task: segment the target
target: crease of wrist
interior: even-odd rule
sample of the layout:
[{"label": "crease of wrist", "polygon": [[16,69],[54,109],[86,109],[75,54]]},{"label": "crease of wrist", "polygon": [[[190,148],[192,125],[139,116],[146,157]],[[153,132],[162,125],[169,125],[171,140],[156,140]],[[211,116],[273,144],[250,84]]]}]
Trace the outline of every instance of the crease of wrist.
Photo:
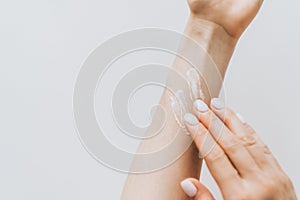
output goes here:
[{"label": "crease of wrist", "polygon": [[240,39],[238,38],[232,37],[225,29],[224,27],[212,21],[202,18],[196,17],[192,15],[191,15],[189,20],[188,27],[188,28],[191,33],[208,37],[217,37],[225,39],[230,40],[230,43],[238,43],[236,42]]}]

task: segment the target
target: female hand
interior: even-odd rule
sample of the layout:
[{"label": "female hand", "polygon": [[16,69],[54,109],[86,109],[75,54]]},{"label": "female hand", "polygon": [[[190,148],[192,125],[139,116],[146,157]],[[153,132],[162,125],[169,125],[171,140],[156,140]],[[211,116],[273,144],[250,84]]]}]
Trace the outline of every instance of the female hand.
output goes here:
[{"label": "female hand", "polygon": [[[272,154],[263,142],[259,138],[257,134],[240,116],[225,106],[223,102],[218,99],[213,99],[210,108],[202,101],[198,100],[194,103],[193,110],[194,114],[186,114],[184,117],[185,124],[195,143],[201,155],[203,155],[209,170],[216,182],[225,200],[239,200],[243,199],[250,200],[297,200],[291,181],[286,174],[285,174]],[[198,180],[190,178],[183,181],[181,185],[186,194],[191,197],[198,200],[203,199],[214,199],[212,195],[205,186],[201,184]]]},{"label": "female hand", "polygon": [[196,19],[200,19],[209,21],[221,26],[226,30],[229,35],[236,39],[240,37],[240,36],[250,23],[256,15],[260,8],[264,0],[203,0],[188,0],[192,16]]}]

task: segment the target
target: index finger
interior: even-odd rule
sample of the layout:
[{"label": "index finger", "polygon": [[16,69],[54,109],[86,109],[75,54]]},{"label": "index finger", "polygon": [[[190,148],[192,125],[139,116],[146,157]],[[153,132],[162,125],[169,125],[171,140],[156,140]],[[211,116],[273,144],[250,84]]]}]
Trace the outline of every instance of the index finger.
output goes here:
[{"label": "index finger", "polygon": [[194,141],[200,153],[204,158],[206,162],[208,168],[219,187],[223,189],[227,186],[238,182],[240,178],[236,170],[226,155],[223,150],[214,139],[209,132],[199,121],[193,114],[187,113],[184,117],[184,122]]}]

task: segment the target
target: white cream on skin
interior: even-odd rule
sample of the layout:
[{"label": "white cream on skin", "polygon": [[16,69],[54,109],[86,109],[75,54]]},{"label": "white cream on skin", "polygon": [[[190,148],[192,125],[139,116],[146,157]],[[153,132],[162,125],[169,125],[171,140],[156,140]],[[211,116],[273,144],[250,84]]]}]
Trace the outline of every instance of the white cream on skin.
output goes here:
[{"label": "white cream on skin", "polygon": [[[188,107],[187,102],[185,98],[184,91],[182,90],[178,90],[175,94],[175,98],[173,95],[171,98],[171,105],[173,112],[173,113],[175,120],[181,129],[182,128],[189,135],[183,122],[183,117],[188,111]],[[191,101],[193,102],[198,99],[204,100],[205,98],[204,94],[201,87],[200,77],[196,69],[192,68],[186,72],[187,79],[189,87]]]},{"label": "white cream on skin", "polygon": [[183,122],[183,117],[187,111],[188,109],[187,102],[185,98],[184,92],[182,90],[178,90],[175,94],[175,96],[171,96],[170,101],[171,99],[171,105],[173,113],[175,120],[179,126],[179,127],[183,129],[188,136],[189,134],[186,130],[186,128]]},{"label": "white cream on skin", "polygon": [[177,98],[173,96],[172,95],[170,99],[171,101],[171,106],[175,120],[179,126],[180,128],[185,129],[185,126],[183,122],[182,121],[182,112],[181,107],[178,101],[177,102]]},{"label": "white cream on skin", "polygon": [[192,68],[186,72],[186,74],[188,81],[190,92],[190,97],[192,101],[199,99],[200,99],[204,100],[205,98],[203,91],[201,87],[200,77],[196,69]]},{"label": "white cream on skin", "polygon": [[188,109],[187,102],[185,98],[185,95],[183,90],[178,90],[175,94],[176,97],[183,111],[183,115],[184,114],[186,113]]}]

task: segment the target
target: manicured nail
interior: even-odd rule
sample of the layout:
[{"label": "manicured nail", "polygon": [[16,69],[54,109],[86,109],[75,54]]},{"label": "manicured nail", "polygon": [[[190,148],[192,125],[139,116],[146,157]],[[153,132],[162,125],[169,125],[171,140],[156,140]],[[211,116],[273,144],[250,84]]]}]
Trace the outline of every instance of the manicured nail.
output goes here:
[{"label": "manicured nail", "polygon": [[244,118],[241,114],[237,113],[236,114],[236,115],[243,124],[246,124],[246,122]]},{"label": "manicured nail", "polygon": [[220,110],[225,108],[225,104],[224,103],[221,99],[217,98],[213,98],[211,101],[212,106],[216,109]]},{"label": "manicured nail", "polygon": [[198,125],[199,121],[198,120],[193,114],[189,113],[188,113],[184,115],[184,121],[188,123],[189,125],[194,126]]},{"label": "manicured nail", "polygon": [[194,106],[198,111],[203,112],[207,112],[209,109],[206,103],[201,100],[196,100],[193,105],[194,105]]},{"label": "manicured nail", "polygon": [[183,190],[186,194],[187,195],[190,197],[194,197],[197,193],[197,189],[194,185],[190,180],[187,179],[181,182],[181,186]]}]

